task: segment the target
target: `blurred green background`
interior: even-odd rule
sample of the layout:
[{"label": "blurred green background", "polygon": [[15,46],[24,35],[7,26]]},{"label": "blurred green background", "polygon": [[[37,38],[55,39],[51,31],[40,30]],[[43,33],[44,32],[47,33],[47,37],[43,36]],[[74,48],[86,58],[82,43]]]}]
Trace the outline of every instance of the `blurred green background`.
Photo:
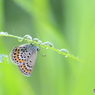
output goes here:
[{"label": "blurred green background", "polygon": [[82,63],[68,57],[67,58],[51,50],[42,48],[40,49],[40,53],[46,54],[46,57],[43,57],[38,53],[37,59],[31,76],[30,77],[26,77],[21,74],[16,65],[13,64],[10,60],[10,53],[13,47],[20,45],[25,43],[21,43],[17,41],[19,40],[13,38],[5,37],[0,37],[0,54],[5,54],[9,56],[9,58],[4,60],[3,63],[0,63],[0,95],[94,95],[93,90],[95,87],[95,1],[93,0],[0,0],[0,31],[8,32],[10,34],[19,36],[23,37],[23,36],[28,34],[30,35],[34,38],[38,38],[44,42],[49,41],[53,43],[55,48],[59,49],[64,48],[66,48],[70,53],[71,54],[77,57],[78,57],[86,63]]}]

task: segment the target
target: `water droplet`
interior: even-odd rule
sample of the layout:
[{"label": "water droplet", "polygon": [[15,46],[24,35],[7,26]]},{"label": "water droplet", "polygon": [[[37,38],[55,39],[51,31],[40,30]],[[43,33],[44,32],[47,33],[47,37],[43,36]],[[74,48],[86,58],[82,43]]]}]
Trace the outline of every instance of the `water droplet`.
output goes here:
[{"label": "water droplet", "polygon": [[23,38],[25,39],[32,40],[32,37],[29,35],[25,35]]},{"label": "water droplet", "polygon": [[38,42],[39,39],[37,38],[33,38],[33,42],[34,41]]},{"label": "water droplet", "polygon": [[8,57],[8,55],[1,54],[4,56],[2,57]]},{"label": "water droplet", "polygon": [[8,57],[8,55],[0,54],[0,63],[4,62],[3,61],[3,58],[6,57]]},{"label": "water droplet", "polygon": [[[60,49],[59,51],[63,52],[67,54],[69,54],[69,51],[66,49]],[[68,57],[66,54],[65,57]]]},{"label": "water droplet", "polygon": [[8,33],[6,32],[0,32],[0,35],[8,35]]},{"label": "water droplet", "polygon": [[23,40],[22,36],[21,38],[20,36],[18,39],[19,42],[22,42]]},{"label": "water droplet", "polygon": [[51,47],[55,47],[54,46],[51,42],[44,42],[43,45]]},{"label": "water droplet", "polygon": [[42,44],[42,41],[37,38],[34,38],[33,41],[38,42],[39,45]]}]

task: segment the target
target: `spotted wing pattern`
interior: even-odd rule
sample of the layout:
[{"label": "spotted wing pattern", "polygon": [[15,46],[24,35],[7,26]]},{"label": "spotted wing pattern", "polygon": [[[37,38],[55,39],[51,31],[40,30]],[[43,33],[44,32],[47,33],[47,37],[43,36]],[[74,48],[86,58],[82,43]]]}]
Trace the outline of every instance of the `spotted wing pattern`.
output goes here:
[{"label": "spotted wing pattern", "polygon": [[23,45],[16,47],[12,50],[11,57],[12,61],[17,65],[18,65],[19,70],[23,73],[21,74],[24,74],[26,76],[30,76],[31,73],[36,59],[37,53],[37,47],[33,45]]},{"label": "spotted wing pattern", "polygon": [[25,53],[23,49],[22,51],[23,47],[16,47],[12,50],[11,55],[11,59],[13,62],[14,63],[17,65],[19,65],[25,62],[26,60],[25,56],[26,57],[25,55],[24,57]]}]

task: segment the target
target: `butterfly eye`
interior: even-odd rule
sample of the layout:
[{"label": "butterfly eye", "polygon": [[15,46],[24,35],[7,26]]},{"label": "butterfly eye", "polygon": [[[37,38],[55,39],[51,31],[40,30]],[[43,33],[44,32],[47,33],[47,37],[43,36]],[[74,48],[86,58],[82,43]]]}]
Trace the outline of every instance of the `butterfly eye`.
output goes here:
[{"label": "butterfly eye", "polygon": [[41,48],[37,47],[37,51],[40,51],[40,49]]}]

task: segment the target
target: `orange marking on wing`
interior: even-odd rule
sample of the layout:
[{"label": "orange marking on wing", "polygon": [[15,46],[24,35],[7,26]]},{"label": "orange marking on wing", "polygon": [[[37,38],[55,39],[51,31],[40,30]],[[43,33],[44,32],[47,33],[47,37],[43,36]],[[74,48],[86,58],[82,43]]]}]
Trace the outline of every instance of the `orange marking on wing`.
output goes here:
[{"label": "orange marking on wing", "polygon": [[15,49],[15,51],[19,51],[20,48],[19,47]]},{"label": "orange marking on wing", "polygon": [[19,66],[22,66],[22,69],[26,72],[28,73],[32,71],[27,69],[26,69],[24,64],[23,64]]},{"label": "orange marking on wing", "polygon": [[23,63],[21,62],[25,62],[25,60],[22,60],[18,58],[18,54],[20,53],[16,52],[13,52],[16,54],[14,55],[13,55],[17,61]]}]

